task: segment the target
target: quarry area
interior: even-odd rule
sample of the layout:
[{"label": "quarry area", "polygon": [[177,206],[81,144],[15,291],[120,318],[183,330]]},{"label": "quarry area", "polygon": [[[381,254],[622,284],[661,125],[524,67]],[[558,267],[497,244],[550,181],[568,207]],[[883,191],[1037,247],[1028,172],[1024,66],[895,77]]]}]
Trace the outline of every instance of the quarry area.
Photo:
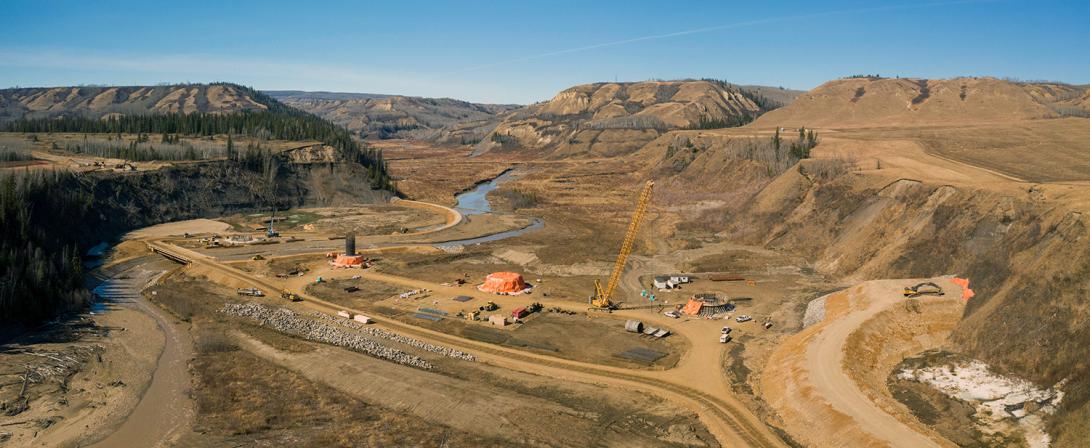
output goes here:
[{"label": "quarry area", "polygon": [[[145,190],[169,191],[160,221],[149,220],[82,257],[94,299],[90,309],[7,342],[0,353],[0,446],[294,446],[955,447],[1081,447],[1090,439],[1090,385],[1086,361],[1088,243],[1090,119],[1067,112],[1089,106],[1090,90],[983,78],[918,80],[863,77],[831,81],[810,92],[756,91],[713,80],[582,84],[535,105],[480,108],[441,101],[425,114],[411,98],[327,98],[282,91],[272,96],[346,126],[380,152],[398,194],[383,193],[341,170],[336,148],[321,141],[247,137],[3,132],[0,143],[30,154],[0,170],[76,171]],[[237,146],[279,158],[287,188],[251,192],[230,167],[214,179],[228,186],[197,199],[187,193]],[[157,92],[153,99],[206,95],[236,99],[204,105],[267,107],[218,84],[186,93]],[[396,119],[428,124],[397,130],[381,126],[379,111],[399,107]],[[11,104],[35,104],[66,92],[5,94]],[[120,203],[141,201],[139,194],[115,193]],[[171,110],[172,100],[155,101],[156,110]],[[267,205],[292,191],[286,206]],[[110,92],[97,88],[87,101]]]}]

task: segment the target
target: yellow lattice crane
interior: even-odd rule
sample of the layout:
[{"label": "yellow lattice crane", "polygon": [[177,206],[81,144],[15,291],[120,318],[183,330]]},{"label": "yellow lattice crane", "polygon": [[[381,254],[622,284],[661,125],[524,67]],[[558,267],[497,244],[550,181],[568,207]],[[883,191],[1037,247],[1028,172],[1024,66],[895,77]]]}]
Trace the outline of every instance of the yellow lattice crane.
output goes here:
[{"label": "yellow lattice crane", "polygon": [[612,295],[618,284],[624,267],[633,248],[638,229],[642,221],[651,198],[652,189],[654,185],[654,181],[647,181],[640,194],[635,209],[613,269],[605,288],[601,284],[596,278],[595,283],[595,294],[591,299],[591,304],[595,307],[605,309],[612,309],[616,306],[612,301]]}]

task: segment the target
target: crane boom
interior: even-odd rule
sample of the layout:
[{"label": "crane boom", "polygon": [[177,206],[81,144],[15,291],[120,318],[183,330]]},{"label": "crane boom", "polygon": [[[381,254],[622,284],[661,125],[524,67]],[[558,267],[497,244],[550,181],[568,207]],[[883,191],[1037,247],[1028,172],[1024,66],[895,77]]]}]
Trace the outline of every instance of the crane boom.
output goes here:
[{"label": "crane boom", "polygon": [[595,280],[595,296],[591,303],[596,307],[603,308],[612,308],[614,305],[611,300],[634,244],[638,229],[642,221],[651,198],[654,181],[647,181],[638,198],[635,210],[624,238],[621,248],[606,286],[603,290],[600,281]]}]

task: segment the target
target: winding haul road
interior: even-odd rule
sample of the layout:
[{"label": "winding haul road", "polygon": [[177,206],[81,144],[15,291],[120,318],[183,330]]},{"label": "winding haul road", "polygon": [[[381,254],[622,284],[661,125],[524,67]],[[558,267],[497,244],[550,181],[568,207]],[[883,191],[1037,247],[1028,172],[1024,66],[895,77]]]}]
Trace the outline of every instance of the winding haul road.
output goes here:
[{"label": "winding haul road", "polygon": [[938,443],[930,437],[911,428],[877,406],[848,375],[845,369],[845,346],[850,335],[868,321],[880,313],[903,303],[904,299],[900,293],[903,281],[872,281],[862,286],[848,290],[841,294],[866,295],[865,306],[837,318],[823,327],[806,348],[805,355],[811,382],[816,390],[833,408],[850,416],[861,429],[895,448],[938,448],[952,445]]}]

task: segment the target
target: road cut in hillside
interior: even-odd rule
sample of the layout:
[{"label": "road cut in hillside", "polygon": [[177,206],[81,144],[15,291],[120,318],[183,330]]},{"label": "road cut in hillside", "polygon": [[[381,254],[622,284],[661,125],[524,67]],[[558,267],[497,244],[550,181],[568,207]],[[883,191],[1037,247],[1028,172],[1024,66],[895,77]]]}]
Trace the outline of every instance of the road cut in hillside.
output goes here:
[{"label": "road cut in hillside", "polygon": [[961,309],[960,288],[947,278],[932,279],[948,292],[942,297],[925,296],[910,300],[903,296],[902,289],[921,280],[879,280],[866,282],[822,298],[824,310],[812,325],[786,340],[771,356],[761,381],[763,395],[782,420],[782,424],[792,437],[811,446],[949,447],[954,445],[914,419],[906,409],[894,401],[882,380],[904,356],[941,345],[959,318]]}]

